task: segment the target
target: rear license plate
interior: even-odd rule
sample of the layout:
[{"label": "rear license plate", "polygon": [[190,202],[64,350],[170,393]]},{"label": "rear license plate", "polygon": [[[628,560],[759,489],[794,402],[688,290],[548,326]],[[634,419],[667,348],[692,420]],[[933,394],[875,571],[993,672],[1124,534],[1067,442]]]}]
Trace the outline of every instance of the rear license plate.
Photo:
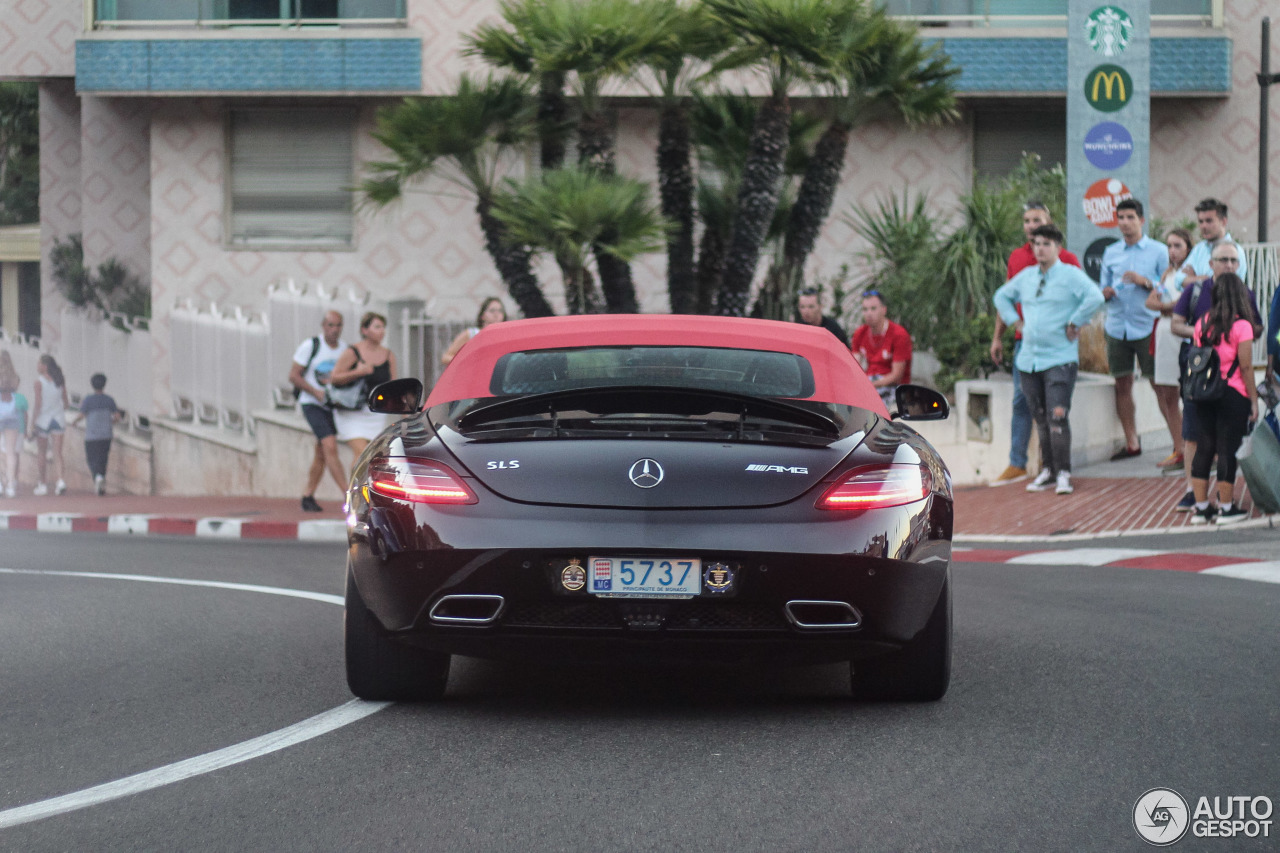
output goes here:
[{"label": "rear license plate", "polygon": [[589,560],[591,568],[591,593],[603,597],[658,598],[688,598],[698,595],[701,590],[701,560],[603,557],[593,557]]}]

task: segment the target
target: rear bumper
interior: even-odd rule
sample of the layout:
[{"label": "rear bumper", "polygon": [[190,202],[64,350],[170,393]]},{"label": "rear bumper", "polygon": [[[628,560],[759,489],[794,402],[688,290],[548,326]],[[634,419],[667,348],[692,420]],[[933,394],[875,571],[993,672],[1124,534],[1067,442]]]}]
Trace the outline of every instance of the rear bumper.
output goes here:
[{"label": "rear bumper", "polygon": [[[861,513],[816,513],[810,506],[724,511],[651,511],[532,507],[506,503],[502,517],[486,517],[479,507],[445,508],[395,503],[359,506],[350,539],[349,568],[365,603],[388,632],[406,642],[450,653],[505,659],[679,663],[767,661],[789,662],[845,660],[898,648],[924,628],[948,576],[951,554],[951,502],[936,496],[910,505]],[[561,579],[564,566],[602,556],[664,557],[726,563],[734,569],[734,584],[728,592],[685,600],[611,599],[566,589]],[[845,602],[856,611],[858,627],[805,628],[787,617],[786,604],[795,600]],[[483,624],[433,621],[431,613],[444,596],[501,596],[501,608]]]}]

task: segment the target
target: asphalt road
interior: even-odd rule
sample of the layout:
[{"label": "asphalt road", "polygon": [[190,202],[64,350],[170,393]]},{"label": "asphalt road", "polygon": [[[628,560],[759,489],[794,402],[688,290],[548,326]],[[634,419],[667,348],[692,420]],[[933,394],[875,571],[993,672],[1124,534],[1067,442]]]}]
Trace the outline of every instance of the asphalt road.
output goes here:
[{"label": "asphalt road", "polygon": [[[1266,796],[1280,803],[1280,586],[1178,572],[974,564],[955,565],[955,661],[951,691],[941,703],[913,706],[852,703],[845,667],[693,674],[522,668],[470,660],[456,662],[446,701],[431,706],[352,704],[342,676],[340,605],[343,552],[332,546],[2,533],[0,571],[0,850],[873,850],[1146,850],[1132,825],[1134,802],[1152,787],[1170,787],[1186,797]],[[337,708],[358,719],[238,764],[207,758]],[[179,767],[189,778],[93,803],[84,790],[159,768]],[[83,570],[320,592],[319,601],[242,589],[49,574]],[[1184,838],[1174,850],[1262,850],[1280,847],[1280,813],[1268,838]],[[66,795],[58,814],[24,822],[27,807]]]}]

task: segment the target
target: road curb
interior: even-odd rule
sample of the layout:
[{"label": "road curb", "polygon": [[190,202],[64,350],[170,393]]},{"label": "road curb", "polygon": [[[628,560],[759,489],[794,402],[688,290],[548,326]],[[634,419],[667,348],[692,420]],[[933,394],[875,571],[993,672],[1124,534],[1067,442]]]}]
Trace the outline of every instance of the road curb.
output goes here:
[{"label": "road curb", "polygon": [[1276,527],[1280,520],[1280,515],[1265,515],[1258,518],[1250,519],[1227,526],[1208,525],[1200,526],[1181,525],[1156,528],[1120,529],[1074,534],[995,534],[961,533],[954,535],[953,540],[958,543],[1012,543],[1079,542],[1101,539],[1125,538],[1179,534],[1211,533],[1237,530]]},{"label": "road curb", "polygon": [[1272,561],[1226,556],[1128,548],[1085,548],[1033,551],[962,547],[953,550],[953,562],[975,562],[998,563],[1027,566],[1081,566],[1144,569],[1187,572],[1280,584],[1280,560]]},{"label": "road curb", "polygon": [[164,535],[227,539],[298,540],[313,542],[346,542],[347,527],[342,520],[271,521],[232,517],[211,517],[189,518],[142,514],[123,514],[103,516],[72,513],[44,513],[0,512],[0,530],[26,530],[54,533],[99,532],[122,535]]}]

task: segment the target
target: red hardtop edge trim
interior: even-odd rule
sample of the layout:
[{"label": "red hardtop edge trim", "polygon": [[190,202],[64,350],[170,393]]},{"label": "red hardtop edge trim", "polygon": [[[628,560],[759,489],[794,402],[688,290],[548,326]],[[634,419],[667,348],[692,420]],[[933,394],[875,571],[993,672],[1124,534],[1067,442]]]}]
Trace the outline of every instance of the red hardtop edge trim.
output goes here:
[{"label": "red hardtop edge trim", "polygon": [[584,315],[517,320],[487,326],[470,340],[437,381],[424,405],[491,396],[489,388],[495,364],[504,355],[517,351],[558,349],[589,346],[682,345],[760,350],[793,353],[806,359],[813,369],[815,388],[810,400],[856,406],[887,417],[889,413],[849,350],[821,326],[767,320],[696,315]]}]

